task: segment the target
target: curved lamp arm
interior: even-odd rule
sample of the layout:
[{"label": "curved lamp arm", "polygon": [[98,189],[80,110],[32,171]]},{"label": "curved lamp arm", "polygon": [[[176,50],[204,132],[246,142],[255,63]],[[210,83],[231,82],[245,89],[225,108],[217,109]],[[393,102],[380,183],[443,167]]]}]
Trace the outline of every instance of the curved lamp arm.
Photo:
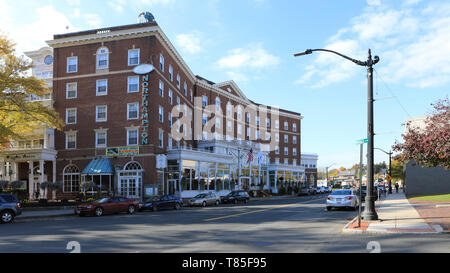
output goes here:
[{"label": "curved lamp arm", "polygon": [[369,56],[368,61],[364,62],[354,59],[342,54],[332,50],[324,49],[308,49],[304,52],[294,54],[295,57],[312,54],[312,52],[316,51],[320,51],[329,52],[340,56],[346,59],[351,61],[356,64],[362,66],[371,66],[379,62],[379,57],[377,56],[376,55],[372,61],[371,54],[370,48],[369,50]]}]

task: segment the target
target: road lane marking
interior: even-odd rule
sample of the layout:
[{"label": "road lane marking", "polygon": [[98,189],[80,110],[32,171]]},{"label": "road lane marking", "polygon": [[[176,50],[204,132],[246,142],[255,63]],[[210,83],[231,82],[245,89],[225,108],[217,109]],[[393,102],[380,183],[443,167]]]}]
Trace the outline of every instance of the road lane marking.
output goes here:
[{"label": "road lane marking", "polygon": [[248,212],[241,213],[218,217],[206,219],[203,221],[208,222],[218,220],[235,217],[256,213],[272,210],[280,208],[291,207],[300,204],[308,203],[312,201],[316,201],[320,199],[313,199],[304,202],[291,204],[280,205],[275,207],[264,209],[257,210]]}]

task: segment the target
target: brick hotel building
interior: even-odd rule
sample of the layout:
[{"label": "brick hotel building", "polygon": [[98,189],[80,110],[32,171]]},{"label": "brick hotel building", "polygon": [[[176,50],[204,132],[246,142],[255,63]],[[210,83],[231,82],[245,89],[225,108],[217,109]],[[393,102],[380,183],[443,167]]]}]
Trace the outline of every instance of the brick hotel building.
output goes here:
[{"label": "brick hotel building", "polygon": [[[59,198],[71,198],[80,191],[83,182],[94,182],[102,191],[116,193],[137,199],[158,194],[176,194],[186,199],[204,191],[214,191],[221,196],[234,189],[278,191],[281,186],[292,185],[316,185],[316,175],[305,175],[305,165],[301,164],[301,114],[285,110],[262,106],[248,99],[233,81],[215,83],[194,74],[190,69],[156,22],[152,20],[136,24],[55,35],[53,40],[47,42],[53,49],[53,99],[55,109],[66,122],[64,129],[54,133],[54,145],[57,152],[56,163],[56,179],[65,183]],[[150,64],[155,68],[146,75],[135,74],[135,68],[143,64]],[[179,126],[178,118],[184,122],[185,126]],[[247,160],[252,150],[253,160]],[[267,149],[268,143],[272,143],[272,149]],[[177,131],[182,138],[173,136]],[[220,110],[224,116],[217,115]]]}]

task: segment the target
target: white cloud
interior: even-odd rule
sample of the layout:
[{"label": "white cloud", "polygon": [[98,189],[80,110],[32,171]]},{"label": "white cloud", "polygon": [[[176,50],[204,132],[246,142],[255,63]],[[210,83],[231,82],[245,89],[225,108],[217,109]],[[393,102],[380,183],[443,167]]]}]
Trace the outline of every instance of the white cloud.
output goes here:
[{"label": "white cloud", "polygon": [[[439,2],[430,4],[421,9],[413,9],[409,6],[403,5],[397,9],[381,4],[366,9],[362,15],[351,20],[351,24],[341,29],[327,41],[326,48],[334,50],[356,59],[363,60],[367,59],[367,49],[371,47],[373,55],[380,55],[381,61],[375,67],[384,80],[421,88],[441,86],[450,83],[450,3]],[[348,79],[354,76],[361,68],[348,61],[336,56],[331,58],[333,54],[315,54],[313,62],[305,67],[303,75],[295,82],[299,84],[308,84],[314,87],[321,87]],[[411,4],[418,1],[406,1]]]},{"label": "white cloud", "polygon": [[[8,13],[2,14],[2,20],[0,20],[0,29],[7,30],[6,34],[17,44],[16,49],[18,54],[21,54],[26,51],[36,50],[47,45],[44,41],[53,39],[53,35],[67,32],[66,28],[68,25],[72,32],[77,30],[63,13],[56,11],[53,6],[44,6],[36,10],[37,20],[28,24],[22,24],[18,21],[22,19],[13,17]],[[1,7],[8,7],[3,4],[0,2]]]},{"label": "white cloud", "polygon": [[88,25],[89,26],[93,28],[100,28],[101,24],[101,19],[99,15],[97,14],[85,14],[81,16],[83,17],[83,19]]},{"label": "white cloud", "polygon": [[249,80],[248,77],[241,73],[229,71],[226,73],[230,79],[234,80],[236,82],[244,82]]},{"label": "white cloud", "polygon": [[382,4],[381,3],[380,0],[368,0],[366,1],[368,5],[374,6],[378,6]]},{"label": "white cloud", "polygon": [[275,56],[270,54],[264,49],[260,43],[258,44],[252,44],[244,48],[239,48],[229,51],[229,55],[220,59],[217,63],[218,67],[225,69],[248,68],[266,68],[274,66],[279,64],[280,60],[279,58]]},{"label": "white cloud", "polygon": [[66,1],[69,5],[76,6],[74,5],[79,6],[80,4],[80,0],[66,0]]},{"label": "white cloud", "polygon": [[181,48],[181,50],[190,54],[195,54],[201,51],[202,50],[201,43],[201,37],[202,37],[201,33],[197,32],[192,32],[194,33],[186,34],[180,34],[176,36],[175,42],[177,46]]}]

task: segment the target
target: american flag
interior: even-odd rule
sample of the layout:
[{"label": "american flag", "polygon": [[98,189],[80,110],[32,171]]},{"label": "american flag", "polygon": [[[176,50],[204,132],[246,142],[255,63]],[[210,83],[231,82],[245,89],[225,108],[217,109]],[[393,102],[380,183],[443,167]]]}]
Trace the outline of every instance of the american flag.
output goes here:
[{"label": "american flag", "polygon": [[253,155],[252,148],[251,148],[248,154],[248,159],[247,163],[249,163],[253,161]]}]

